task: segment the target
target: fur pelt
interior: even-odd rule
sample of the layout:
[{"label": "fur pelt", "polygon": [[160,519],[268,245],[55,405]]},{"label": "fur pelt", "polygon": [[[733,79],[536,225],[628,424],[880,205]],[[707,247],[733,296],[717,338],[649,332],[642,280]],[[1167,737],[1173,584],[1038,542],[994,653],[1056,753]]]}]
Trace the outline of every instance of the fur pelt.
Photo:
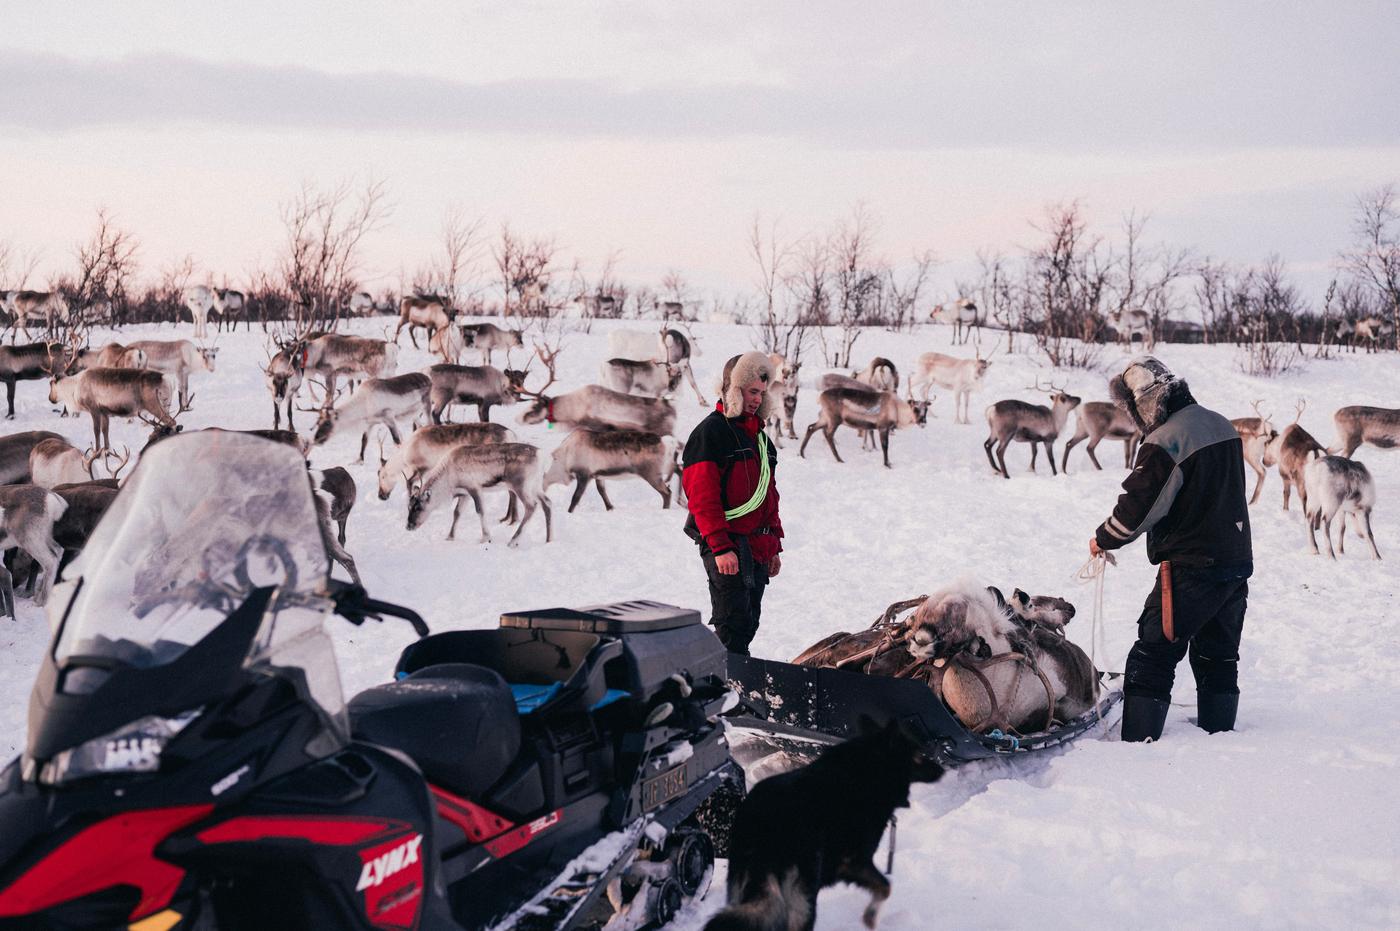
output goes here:
[{"label": "fur pelt", "polygon": [[[733,357],[726,363],[721,388],[724,415],[729,418],[737,418],[743,415],[743,388],[755,381],[760,381],[766,386],[772,385],[776,378],[772,363],[766,354],[754,351]],[[772,401],[767,391],[756,414],[761,423],[766,422],[772,411]]]},{"label": "fur pelt", "polygon": [[1163,425],[1172,414],[1195,401],[1186,382],[1178,378],[1159,360],[1151,356],[1138,356],[1131,360],[1120,374],[1109,381],[1110,398],[1130,416],[1144,437]]}]

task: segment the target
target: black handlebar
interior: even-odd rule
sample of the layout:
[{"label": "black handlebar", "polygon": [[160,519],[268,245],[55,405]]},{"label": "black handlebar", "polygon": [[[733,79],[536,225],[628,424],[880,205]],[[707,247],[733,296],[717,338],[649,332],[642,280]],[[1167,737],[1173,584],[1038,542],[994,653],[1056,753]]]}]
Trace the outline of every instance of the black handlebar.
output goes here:
[{"label": "black handlebar", "polygon": [[332,580],[332,594],[336,607],[336,612],[358,627],[367,619],[372,618],[382,622],[384,616],[396,617],[408,621],[420,638],[430,635],[430,629],[420,614],[409,608],[369,597],[362,586]]}]

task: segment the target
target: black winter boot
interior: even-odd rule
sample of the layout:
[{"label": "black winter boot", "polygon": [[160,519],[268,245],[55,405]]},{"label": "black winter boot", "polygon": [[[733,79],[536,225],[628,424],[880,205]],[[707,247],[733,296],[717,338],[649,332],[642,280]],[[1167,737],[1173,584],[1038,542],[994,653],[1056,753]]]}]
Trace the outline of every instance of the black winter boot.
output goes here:
[{"label": "black winter boot", "polygon": [[1121,739],[1125,742],[1154,741],[1160,739],[1171,701],[1143,696],[1127,695],[1124,700]]},{"label": "black winter boot", "polygon": [[1198,692],[1198,726],[1209,733],[1213,733],[1232,730],[1236,719],[1239,695],[1235,693]]}]

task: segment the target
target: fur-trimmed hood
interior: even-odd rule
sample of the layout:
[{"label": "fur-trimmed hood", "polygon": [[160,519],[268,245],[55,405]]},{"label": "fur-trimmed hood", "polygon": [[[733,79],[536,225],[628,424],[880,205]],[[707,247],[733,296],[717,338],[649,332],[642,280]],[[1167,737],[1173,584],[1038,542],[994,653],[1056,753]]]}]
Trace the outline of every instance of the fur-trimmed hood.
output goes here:
[{"label": "fur-trimmed hood", "polygon": [[1189,405],[1196,403],[1187,383],[1171,372],[1164,363],[1152,356],[1144,355],[1131,358],[1121,373],[1109,381],[1110,398],[1131,417],[1144,437],[1163,425],[1171,415]]},{"label": "fur-trimmed hood", "polygon": [[[725,364],[720,393],[725,417],[733,419],[743,416],[744,409],[742,393],[745,386],[757,380],[769,387],[776,378],[770,358],[764,353],[753,351],[732,358]],[[766,392],[756,415],[761,424],[771,415],[771,398]]]}]

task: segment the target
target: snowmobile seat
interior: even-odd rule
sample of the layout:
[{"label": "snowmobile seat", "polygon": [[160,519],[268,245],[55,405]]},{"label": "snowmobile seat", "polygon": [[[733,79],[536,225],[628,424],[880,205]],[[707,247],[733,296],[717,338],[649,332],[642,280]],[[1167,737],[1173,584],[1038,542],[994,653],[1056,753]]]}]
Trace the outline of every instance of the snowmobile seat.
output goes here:
[{"label": "snowmobile seat", "polygon": [[462,662],[427,666],[397,681],[369,689],[353,698],[348,707],[353,737],[401,751],[412,758],[431,782],[468,797],[481,797],[505,772],[520,751],[521,727],[511,688],[498,673],[485,667]]}]

